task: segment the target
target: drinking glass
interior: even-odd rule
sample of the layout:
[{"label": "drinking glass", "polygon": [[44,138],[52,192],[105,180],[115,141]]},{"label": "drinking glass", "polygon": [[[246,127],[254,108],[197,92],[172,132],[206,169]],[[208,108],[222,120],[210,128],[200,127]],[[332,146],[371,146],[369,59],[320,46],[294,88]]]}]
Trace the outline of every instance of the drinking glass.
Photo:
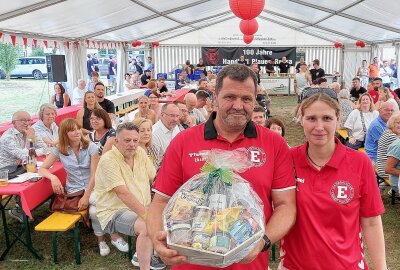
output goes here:
[{"label": "drinking glass", "polygon": [[8,184],[8,170],[3,169],[5,170],[0,170],[0,186],[7,186]]}]

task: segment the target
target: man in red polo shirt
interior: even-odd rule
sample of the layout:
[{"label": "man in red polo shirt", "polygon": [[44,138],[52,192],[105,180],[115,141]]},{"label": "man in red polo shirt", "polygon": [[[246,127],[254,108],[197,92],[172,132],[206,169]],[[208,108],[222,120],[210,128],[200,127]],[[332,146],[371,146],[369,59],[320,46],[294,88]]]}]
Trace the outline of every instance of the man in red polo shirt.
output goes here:
[{"label": "man in red polo shirt", "polygon": [[[368,90],[368,92],[371,96],[373,100],[374,104],[379,101],[379,91],[378,91],[382,86],[382,79],[380,78],[375,78],[372,82],[372,86],[373,88]],[[398,95],[391,89],[389,87],[389,91],[393,96],[396,101],[400,100],[399,99]]]},{"label": "man in red polo shirt", "polygon": [[291,158],[285,141],[278,135],[261,126],[255,124],[251,121],[251,117],[256,95],[257,78],[251,70],[244,65],[234,64],[223,68],[217,77],[216,86],[217,97],[216,101],[217,113],[213,112],[206,123],[186,130],[177,135],[169,146],[155,181],[154,190],[156,194],[149,210],[147,226],[155,248],[158,254],[166,264],[173,265],[172,270],[195,270],[216,269],[218,268],[186,264],[185,257],[179,256],[178,252],[166,247],[166,233],[163,229],[162,222],[162,212],[174,192],[193,176],[199,172],[204,163],[204,158],[200,155],[200,151],[215,148],[226,150],[241,148],[247,148],[249,158],[255,165],[240,175],[251,183],[253,188],[263,201],[266,220],[266,230],[265,235],[256,248],[244,259],[239,263],[245,263],[249,265],[234,264],[224,269],[237,270],[242,269],[253,270],[268,269],[268,252],[261,252],[267,250],[270,244],[279,240],[288,232],[295,222],[296,209],[295,202],[295,184]]}]

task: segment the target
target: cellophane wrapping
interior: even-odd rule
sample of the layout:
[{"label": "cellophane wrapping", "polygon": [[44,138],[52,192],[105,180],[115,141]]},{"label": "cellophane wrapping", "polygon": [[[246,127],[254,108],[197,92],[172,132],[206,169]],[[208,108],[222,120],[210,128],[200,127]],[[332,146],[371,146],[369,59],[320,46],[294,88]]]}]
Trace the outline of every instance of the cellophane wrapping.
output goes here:
[{"label": "cellophane wrapping", "polygon": [[214,149],[200,153],[207,159],[200,172],[195,175],[181,186],[170,199],[163,213],[164,228],[167,232],[167,243],[170,248],[178,250],[179,254],[187,256],[188,262],[201,265],[207,265],[217,267],[226,267],[243,259],[256,247],[264,234],[265,226],[265,220],[262,201],[252,188],[250,183],[241,177],[238,173],[242,173],[253,166],[252,162],[248,160],[246,149],[242,148],[231,151]]}]

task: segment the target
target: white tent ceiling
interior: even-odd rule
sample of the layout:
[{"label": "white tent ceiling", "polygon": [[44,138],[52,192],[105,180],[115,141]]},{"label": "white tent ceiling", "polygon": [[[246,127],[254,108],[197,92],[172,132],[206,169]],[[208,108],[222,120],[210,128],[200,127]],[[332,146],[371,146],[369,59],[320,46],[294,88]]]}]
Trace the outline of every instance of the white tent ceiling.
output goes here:
[{"label": "white tent ceiling", "polygon": [[[86,39],[102,41],[128,41],[139,40],[147,42],[156,41],[165,41],[184,34],[198,31],[216,24],[232,20],[232,27],[238,28],[235,17],[230,10],[228,0],[120,0],[116,1],[104,0],[9,0],[0,0],[0,31],[34,38],[67,40]],[[260,15],[259,19],[331,42],[337,41],[354,44],[355,40],[361,40],[369,44],[400,41],[400,6],[398,1],[385,1],[380,5],[374,0],[267,0],[264,10]],[[267,27],[258,31],[268,31]]]},{"label": "white tent ceiling", "polygon": [[[87,39],[103,41],[163,41],[186,33],[200,30],[228,20],[236,19],[230,10],[228,0],[120,0],[116,1],[104,0],[1,0],[0,11],[0,30],[7,33],[19,34],[33,37],[66,40]],[[339,41],[345,43],[353,43],[357,40],[362,40],[368,44],[400,41],[400,6],[397,0],[386,1],[381,6],[374,0],[267,0],[264,10],[258,18],[329,41]]]}]

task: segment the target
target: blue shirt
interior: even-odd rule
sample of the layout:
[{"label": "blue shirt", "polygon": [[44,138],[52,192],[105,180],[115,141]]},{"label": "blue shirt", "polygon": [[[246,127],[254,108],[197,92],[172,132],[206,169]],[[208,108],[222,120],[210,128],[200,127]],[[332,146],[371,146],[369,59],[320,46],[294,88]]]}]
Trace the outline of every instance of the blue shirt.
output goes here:
[{"label": "blue shirt", "polygon": [[64,155],[59,152],[58,148],[54,147],[50,151],[59,158],[67,174],[66,181],[66,187],[65,187],[67,194],[73,193],[82,190],[86,189],[89,183],[90,176],[91,174],[90,169],[91,161],[91,157],[98,154],[98,148],[94,142],[90,142],[87,149],[83,149],[81,145],[79,152],[79,162],[77,159],[71,147],[68,147],[68,156]]},{"label": "blue shirt", "polygon": [[[398,160],[400,160],[400,139],[397,139],[394,141],[389,145],[388,150],[387,157],[393,157]],[[389,175],[390,180],[392,187],[396,187],[397,189],[398,184],[396,185],[398,182],[399,176],[397,176]],[[398,162],[396,166],[396,169],[400,169],[400,162]]]},{"label": "blue shirt", "polygon": [[367,154],[374,163],[376,163],[377,155],[378,141],[383,132],[387,129],[386,122],[379,116],[374,120],[372,121],[367,131],[365,141],[365,150]]}]

